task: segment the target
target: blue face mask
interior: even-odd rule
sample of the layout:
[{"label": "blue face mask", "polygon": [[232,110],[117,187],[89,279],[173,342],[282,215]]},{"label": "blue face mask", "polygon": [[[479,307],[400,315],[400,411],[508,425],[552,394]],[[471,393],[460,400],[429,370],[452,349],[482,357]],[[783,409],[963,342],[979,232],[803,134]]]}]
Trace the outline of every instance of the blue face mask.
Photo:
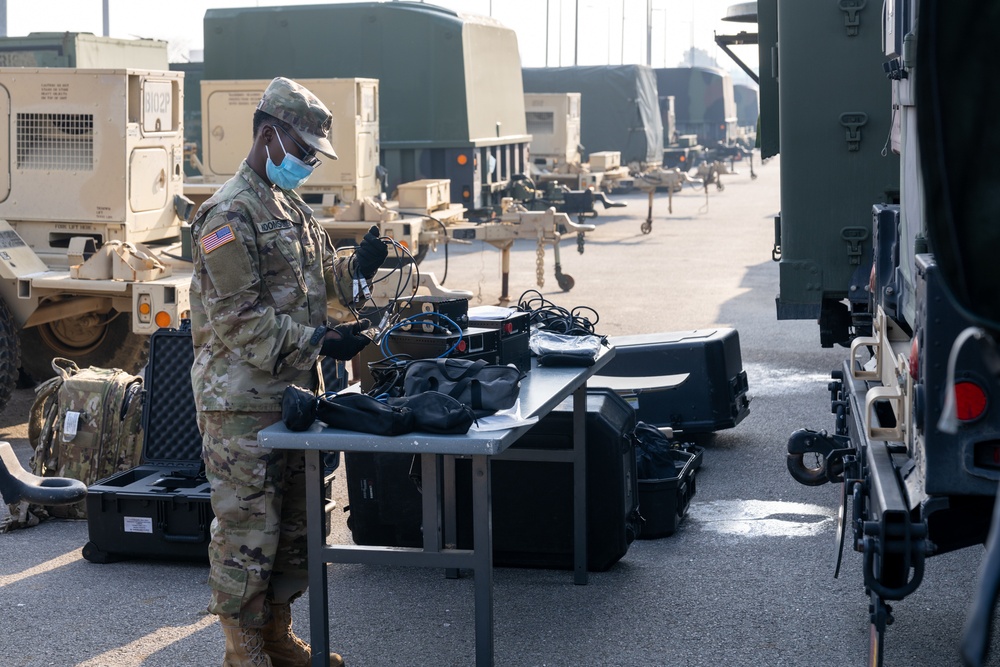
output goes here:
[{"label": "blue face mask", "polygon": [[279,165],[274,165],[266,145],[265,149],[268,158],[265,166],[267,178],[275,185],[286,190],[293,190],[301,186],[313,173],[314,167],[306,164],[300,159],[288,153],[281,139],[280,135],[276,130],[276,135],[284,153],[284,157]]}]

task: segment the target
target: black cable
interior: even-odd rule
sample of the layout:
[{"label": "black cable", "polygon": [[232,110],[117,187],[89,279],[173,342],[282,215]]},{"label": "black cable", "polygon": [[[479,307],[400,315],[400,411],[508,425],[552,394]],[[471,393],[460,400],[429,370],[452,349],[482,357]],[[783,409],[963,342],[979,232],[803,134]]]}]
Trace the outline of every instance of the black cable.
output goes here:
[{"label": "black cable", "polygon": [[568,335],[597,335],[595,329],[596,325],[599,321],[599,315],[596,310],[588,306],[578,306],[568,310],[549,301],[536,290],[527,290],[519,297],[517,309],[529,313],[529,325],[542,330]]}]

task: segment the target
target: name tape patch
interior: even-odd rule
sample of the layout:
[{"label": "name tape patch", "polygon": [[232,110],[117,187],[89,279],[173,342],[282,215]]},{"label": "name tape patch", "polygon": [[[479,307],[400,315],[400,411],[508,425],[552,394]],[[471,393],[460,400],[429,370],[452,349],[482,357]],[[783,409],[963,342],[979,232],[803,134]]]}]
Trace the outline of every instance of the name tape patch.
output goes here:
[{"label": "name tape patch", "polygon": [[255,223],[259,233],[263,233],[292,228],[293,224],[290,220],[286,220],[276,219],[278,220],[273,220]]},{"label": "name tape patch", "polygon": [[235,240],[235,236],[230,225],[228,224],[202,237],[201,243],[204,254],[208,254],[229,242]]}]

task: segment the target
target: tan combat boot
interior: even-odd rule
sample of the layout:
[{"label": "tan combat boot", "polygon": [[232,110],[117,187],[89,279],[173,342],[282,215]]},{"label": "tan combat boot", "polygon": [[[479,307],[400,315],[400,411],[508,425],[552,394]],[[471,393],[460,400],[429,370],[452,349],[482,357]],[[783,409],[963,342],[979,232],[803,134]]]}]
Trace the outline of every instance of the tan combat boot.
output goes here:
[{"label": "tan combat boot", "polygon": [[264,641],[261,628],[243,627],[235,620],[220,617],[220,623],[224,633],[226,642],[223,667],[273,667],[273,663],[264,649]]},{"label": "tan combat boot", "polygon": [[[263,629],[264,650],[270,658],[272,667],[310,667],[311,661],[311,647],[292,632],[292,620],[289,603],[281,604],[271,603],[271,620]],[[344,667],[344,662],[340,655],[330,652],[329,657],[330,667]]]}]

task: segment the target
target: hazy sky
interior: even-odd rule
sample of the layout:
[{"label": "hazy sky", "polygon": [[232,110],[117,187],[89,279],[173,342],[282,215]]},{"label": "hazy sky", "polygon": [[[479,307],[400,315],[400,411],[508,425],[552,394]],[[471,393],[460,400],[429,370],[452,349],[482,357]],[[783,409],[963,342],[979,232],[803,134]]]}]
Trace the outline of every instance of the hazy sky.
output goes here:
[{"label": "hazy sky", "polygon": [[[466,13],[491,15],[517,32],[523,66],[568,65],[587,65],[647,62],[646,0],[438,0],[432,3]],[[185,60],[189,50],[202,49],[202,22],[206,8],[225,7],[336,4],[335,0],[109,0],[109,32],[112,37],[145,37],[169,41],[171,60]],[[651,64],[655,67],[673,67],[681,63],[692,44],[711,53],[726,70],[737,67],[714,43],[714,33],[733,34],[743,30],[755,31],[755,26],[721,21],[728,7],[742,0],[652,0]],[[7,0],[7,35],[20,36],[32,32],[61,31],[103,33],[102,0]],[[755,69],[757,61],[755,47],[743,46],[734,49],[745,62]],[[579,41],[574,40],[577,5],[579,9]]]}]

